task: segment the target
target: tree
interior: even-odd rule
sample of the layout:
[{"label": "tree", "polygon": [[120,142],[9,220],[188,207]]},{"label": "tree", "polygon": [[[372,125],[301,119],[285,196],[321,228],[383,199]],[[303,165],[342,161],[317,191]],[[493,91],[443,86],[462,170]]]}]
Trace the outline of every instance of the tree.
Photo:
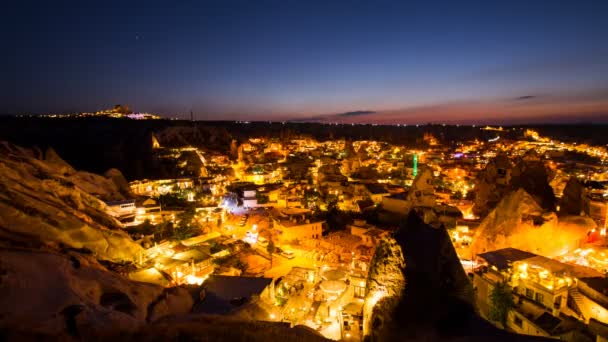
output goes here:
[{"label": "tree", "polygon": [[451,197],[452,199],[459,200],[463,199],[463,195],[462,191],[457,191],[453,193]]},{"label": "tree", "polygon": [[269,239],[269,242],[266,249],[270,256],[271,267],[272,269],[273,255],[276,249],[275,245],[272,239],[273,238]]},{"label": "tree", "polygon": [[258,192],[256,192],[256,198],[258,203],[260,204],[264,204],[269,202],[269,196],[268,196],[265,194]]},{"label": "tree", "polygon": [[513,308],[514,304],[512,292],[509,286],[504,282],[498,282],[492,290],[490,294],[490,305],[489,318],[493,321],[501,323],[504,327],[506,324],[508,312]]},{"label": "tree", "polygon": [[326,198],[326,203],[327,211],[330,213],[334,213],[338,211],[338,197],[335,195],[327,195]]},{"label": "tree", "polygon": [[301,200],[302,205],[307,208],[311,209],[315,209],[317,206],[317,201],[318,201],[320,197],[320,193],[318,192],[314,189],[308,189],[304,191],[304,194]]},{"label": "tree", "polygon": [[179,241],[184,240],[193,236],[197,233],[200,229],[197,224],[195,219],[196,213],[194,210],[189,209],[180,214],[178,223],[173,232],[173,238]]},{"label": "tree", "polygon": [[142,234],[145,235],[149,235],[154,234],[156,229],[149,219],[146,219],[144,222],[130,230],[134,233]]}]

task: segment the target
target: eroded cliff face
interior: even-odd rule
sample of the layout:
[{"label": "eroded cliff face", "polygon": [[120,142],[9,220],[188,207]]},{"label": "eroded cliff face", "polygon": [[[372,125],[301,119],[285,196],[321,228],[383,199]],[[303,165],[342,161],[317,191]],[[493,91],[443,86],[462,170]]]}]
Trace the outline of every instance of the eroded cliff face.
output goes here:
[{"label": "eroded cliff face", "polygon": [[44,159],[39,159],[32,151],[5,143],[0,143],[0,214],[0,235],[9,239],[13,236],[25,236],[48,243],[60,243],[76,248],[90,249],[97,258],[118,262],[131,261],[136,260],[142,248],[120,229],[120,223],[105,212],[107,208],[103,200],[125,199],[113,181],[101,176],[85,172],[76,171],[53,152],[47,152]]},{"label": "eroded cliff face", "polygon": [[366,293],[363,310],[364,318],[364,335],[372,335],[381,336],[386,333],[382,330],[389,329],[394,323],[392,319],[393,313],[401,297],[406,285],[405,274],[405,260],[400,246],[394,238],[384,238],[380,242],[371,261],[368,275]]},{"label": "eroded cliff face", "polygon": [[536,200],[523,189],[507,194],[491,213],[484,219],[476,230],[471,249],[474,254],[510,247],[516,248],[550,257],[558,255],[577,248],[586,236],[587,232],[595,227],[595,223],[587,217],[573,216],[558,217],[554,212],[546,211],[538,204]]},{"label": "eroded cliff face", "polygon": [[47,340],[75,341],[102,340],[172,340],[176,339],[220,341],[238,338],[259,341],[280,338],[286,341],[320,341],[325,340],[313,332],[303,329],[292,329],[281,323],[260,323],[240,320],[236,317],[213,317],[191,313],[193,305],[198,298],[200,289],[178,287],[168,288],[129,280],[121,274],[132,266],[128,262],[137,258],[142,249],[124,233],[115,219],[108,215],[103,200],[121,199],[128,194],[126,182],[118,170],[110,170],[105,177],[75,170],[50,149],[45,154],[0,142],[0,340],[30,341]]},{"label": "eroded cliff face", "polygon": [[86,340],[93,338],[99,339],[105,336],[136,332],[148,323],[169,315],[189,313],[194,302],[186,289],[178,288],[166,289],[156,285],[133,282],[107,270],[91,256],[71,251],[64,254],[50,249],[31,249],[24,247],[7,246],[3,244],[0,248],[0,326],[7,338],[36,338],[51,337],[63,340],[71,338]]}]

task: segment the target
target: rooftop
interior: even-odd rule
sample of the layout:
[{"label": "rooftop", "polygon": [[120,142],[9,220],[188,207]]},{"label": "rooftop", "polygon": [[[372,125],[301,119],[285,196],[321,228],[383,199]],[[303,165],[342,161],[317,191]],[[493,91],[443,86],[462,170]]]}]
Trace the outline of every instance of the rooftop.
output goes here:
[{"label": "rooftop", "polygon": [[404,192],[403,192],[395,194],[388,196],[388,198],[399,200],[406,200],[408,192],[406,191]]},{"label": "rooftop", "polygon": [[478,256],[485,260],[489,264],[496,267],[500,270],[507,269],[512,262],[518,261],[527,259],[536,256],[535,254],[517,249],[513,248],[505,248],[498,250],[479,254]]},{"label": "rooftop", "polygon": [[387,189],[383,186],[378,184],[370,183],[366,183],[365,186],[367,189],[371,194],[384,194],[388,193]]}]

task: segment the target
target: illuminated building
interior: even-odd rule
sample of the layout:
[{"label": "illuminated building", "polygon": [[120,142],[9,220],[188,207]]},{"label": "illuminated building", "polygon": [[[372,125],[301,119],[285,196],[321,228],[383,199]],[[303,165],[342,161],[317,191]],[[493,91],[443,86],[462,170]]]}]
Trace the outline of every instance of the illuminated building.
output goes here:
[{"label": "illuminated building", "polygon": [[315,221],[306,217],[310,210],[298,209],[284,209],[277,216],[273,217],[274,228],[280,231],[280,241],[289,242],[297,240],[310,239],[319,239],[322,235],[322,228],[324,221],[319,220]]},{"label": "illuminated building", "polygon": [[129,222],[135,220],[136,213],[135,200],[124,200],[122,201],[106,202],[108,209],[108,214],[109,214],[117,219],[122,222]]},{"label": "illuminated building", "polygon": [[390,232],[376,228],[373,225],[367,224],[365,220],[354,220],[353,224],[349,226],[351,235],[358,236],[362,239],[363,244],[367,246],[376,246],[379,241],[384,237],[389,236]]},{"label": "illuminated building", "polygon": [[600,228],[606,228],[608,220],[608,182],[591,181],[586,183],[586,189],[583,195],[583,209],[585,213],[595,221]]},{"label": "illuminated building", "polygon": [[162,195],[167,194],[171,192],[175,189],[183,190],[192,188],[194,185],[194,180],[191,178],[179,178],[175,179],[148,180],[134,181],[129,184],[132,192],[137,195],[154,196]]},{"label": "illuminated building", "polygon": [[493,305],[492,298],[493,289],[500,283],[506,284],[508,291],[512,294],[515,304],[508,312],[505,328],[523,334],[560,338],[566,338],[577,326],[577,320],[587,323],[591,318],[604,323],[608,323],[608,297],[605,293],[608,283],[601,273],[586,267],[567,264],[528,252],[512,248],[506,248],[477,255],[487,266],[480,267],[474,274],[473,282],[476,289],[477,303],[481,315],[487,318]]}]

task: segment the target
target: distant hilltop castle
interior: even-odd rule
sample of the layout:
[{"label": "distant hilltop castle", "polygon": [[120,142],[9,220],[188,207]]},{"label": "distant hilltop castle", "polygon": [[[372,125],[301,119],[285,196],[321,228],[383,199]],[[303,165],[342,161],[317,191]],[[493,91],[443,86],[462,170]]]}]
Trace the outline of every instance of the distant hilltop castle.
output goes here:
[{"label": "distant hilltop castle", "polygon": [[114,106],[112,110],[114,113],[118,113],[126,115],[128,114],[132,114],[132,112],[130,108],[126,105],[118,104]]},{"label": "distant hilltop castle", "polygon": [[111,109],[107,109],[95,112],[95,113],[64,114],[56,114],[46,115],[46,117],[57,118],[65,118],[88,117],[98,117],[119,118],[123,118],[139,120],[154,119],[162,119],[158,115],[146,113],[134,113],[128,105],[117,104]]}]

